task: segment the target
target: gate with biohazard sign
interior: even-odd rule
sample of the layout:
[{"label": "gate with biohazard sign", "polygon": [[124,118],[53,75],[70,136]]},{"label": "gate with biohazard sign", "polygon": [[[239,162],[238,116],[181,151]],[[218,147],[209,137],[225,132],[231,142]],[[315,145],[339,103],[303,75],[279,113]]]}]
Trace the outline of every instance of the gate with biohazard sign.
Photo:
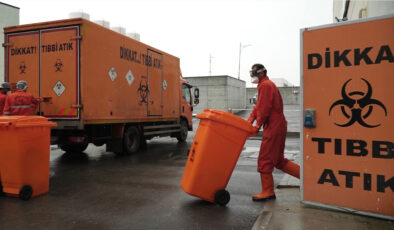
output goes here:
[{"label": "gate with biohazard sign", "polygon": [[303,123],[302,136],[302,150],[303,154],[302,173],[302,200],[306,203],[351,211],[357,213],[390,219],[394,219],[394,137],[393,133],[394,123],[394,99],[392,89],[394,85],[394,59],[393,55],[394,41],[394,16],[390,15],[385,17],[336,24],[301,30],[301,71]]},{"label": "gate with biohazard sign", "polygon": [[48,101],[40,104],[38,113],[47,117],[55,119],[79,119],[79,42],[78,38],[79,34],[79,27],[77,26],[59,28],[34,31],[35,32],[7,34],[6,39],[8,46],[6,46],[8,56],[6,66],[6,80],[15,83],[19,80],[25,80],[29,83],[28,91],[37,97],[48,98]]}]

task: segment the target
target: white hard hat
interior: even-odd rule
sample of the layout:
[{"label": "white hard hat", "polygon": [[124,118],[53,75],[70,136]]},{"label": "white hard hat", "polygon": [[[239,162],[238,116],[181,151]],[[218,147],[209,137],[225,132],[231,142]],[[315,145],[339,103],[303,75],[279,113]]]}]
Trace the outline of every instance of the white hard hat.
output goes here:
[{"label": "white hard hat", "polygon": [[0,85],[0,89],[10,89],[11,87],[11,85],[7,82],[2,82]]},{"label": "white hard hat", "polygon": [[26,90],[28,85],[28,83],[26,81],[22,80],[21,80],[17,82],[16,87],[17,89],[22,90]]}]

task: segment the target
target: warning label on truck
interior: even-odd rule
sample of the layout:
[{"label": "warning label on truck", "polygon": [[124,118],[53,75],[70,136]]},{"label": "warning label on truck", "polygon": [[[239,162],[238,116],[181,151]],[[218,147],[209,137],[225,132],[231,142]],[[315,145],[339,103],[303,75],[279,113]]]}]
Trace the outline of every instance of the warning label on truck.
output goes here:
[{"label": "warning label on truck", "polygon": [[53,90],[57,96],[61,96],[66,89],[62,82],[60,81],[58,81],[53,88]]},{"label": "warning label on truck", "polygon": [[[73,44],[72,42],[64,43],[57,43],[57,42],[53,44],[49,44],[43,45],[41,47],[41,51],[44,52],[55,52],[68,51],[72,51],[73,49]],[[29,46],[27,47],[15,47],[11,48],[10,52],[11,56],[22,55],[36,54],[37,52],[37,46]]]},{"label": "warning label on truck", "polygon": [[115,81],[116,77],[117,79],[117,74],[115,68],[113,67],[109,70],[108,74],[111,80],[114,81]]},{"label": "warning label on truck", "polygon": [[160,59],[156,58],[152,58],[152,56],[142,53],[140,53],[134,50],[121,46],[120,49],[120,58],[129,61],[134,62],[140,64],[142,64],[146,66],[155,68],[160,69],[162,69],[162,64]]}]

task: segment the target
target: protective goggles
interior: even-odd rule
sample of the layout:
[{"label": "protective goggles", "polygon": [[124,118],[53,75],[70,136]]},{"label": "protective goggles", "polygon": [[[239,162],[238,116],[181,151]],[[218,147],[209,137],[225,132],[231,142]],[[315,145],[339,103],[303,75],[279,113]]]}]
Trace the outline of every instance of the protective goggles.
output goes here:
[{"label": "protective goggles", "polygon": [[252,77],[256,76],[261,72],[265,71],[265,68],[261,68],[263,69],[255,70],[257,71],[250,70],[250,76]]}]

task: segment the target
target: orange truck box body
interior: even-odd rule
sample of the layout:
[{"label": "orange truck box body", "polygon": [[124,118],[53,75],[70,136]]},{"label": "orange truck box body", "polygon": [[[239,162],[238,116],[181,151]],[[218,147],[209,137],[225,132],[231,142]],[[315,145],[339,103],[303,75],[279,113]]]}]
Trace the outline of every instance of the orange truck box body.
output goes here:
[{"label": "orange truck box body", "polygon": [[[180,80],[181,72],[178,58],[87,20],[80,18],[18,26],[5,28],[5,80],[15,84],[19,80],[26,80],[29,84],[28,91],[38,97],[51,97],[50,102],[41,103],[39,114],[56,121],[80,121],[75,123],[79,125],[111,123],[136,122],[159,120],[177,120],[180,116]],[[60,124],[58,128],[64,127]]]}]

